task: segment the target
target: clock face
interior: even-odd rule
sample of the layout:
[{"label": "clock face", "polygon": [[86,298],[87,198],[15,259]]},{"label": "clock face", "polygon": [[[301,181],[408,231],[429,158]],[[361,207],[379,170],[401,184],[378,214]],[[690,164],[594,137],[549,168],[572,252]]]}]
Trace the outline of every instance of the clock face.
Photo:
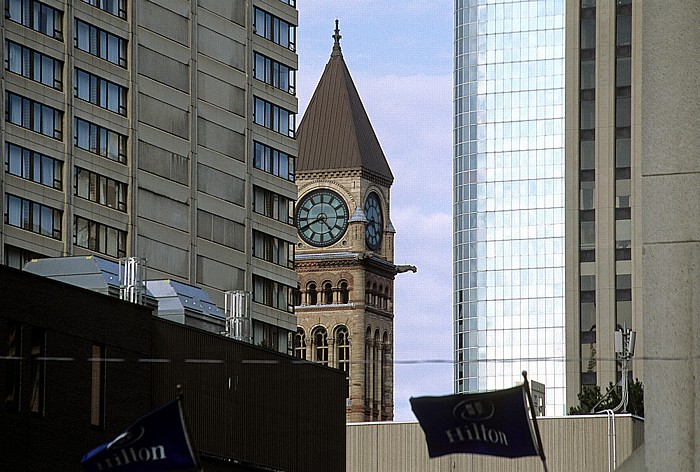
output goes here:
[{"label": "clock face", "polygon": [[297,206],[296,221],[298,232],[302,240],[313,246],[320,247],[326,246],[336,243],[344,234],[348,225],[348,208],[342,197],[333,191],[324,189],[310,192],[301,199]]},{"label": "clock face", "polygon": [[370,193],[365,202],[364,209],[365,215],[367,219],[366,229],[365,233],[366,243],[369,248],[376,251],[380,246],[383,230],[383,217],[379,199],[376,193]]}]

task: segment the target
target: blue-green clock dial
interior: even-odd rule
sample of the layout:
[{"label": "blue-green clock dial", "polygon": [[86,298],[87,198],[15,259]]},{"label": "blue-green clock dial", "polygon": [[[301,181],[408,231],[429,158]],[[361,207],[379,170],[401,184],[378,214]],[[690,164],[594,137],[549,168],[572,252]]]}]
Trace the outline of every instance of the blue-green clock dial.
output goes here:
[{"label": "blue-green clock dial", "polygon": [[301,239],[312,246],[321,247],[328,246],[339,241],[345,233],[348,225],[348,208],[342,197],[335,192],[324,189],[311,192],[302,197],[297,206],[296,221],[298,232]]},{"label": "blue-green clock dial", "polygon": [[365,235],[367,245],[370,249],[375,250],[379,249],[383,233],[383,216],[380,201],[376,193],[370,193],[365,201],[364,210],[367,221]]}]

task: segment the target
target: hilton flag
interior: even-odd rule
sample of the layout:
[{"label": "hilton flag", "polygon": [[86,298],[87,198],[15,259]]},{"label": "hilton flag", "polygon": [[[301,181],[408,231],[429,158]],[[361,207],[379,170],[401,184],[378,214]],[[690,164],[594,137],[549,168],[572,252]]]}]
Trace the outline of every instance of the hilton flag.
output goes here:
[{"label": "hilton flag", "polygon": [[526,389],[524,385],[509,389],[475,394],[459,394],[437,397],[419,397],[410,399],[412,409],[425,433],[430,458],[455,453],[467,453],[509,457],[540,456],[528,415],[526,403]]},{"label": "hilton flag", "polygon": [[189,439],[179,398],[141,418],[110,442],[97,447],[83,456],[81,463],[86,471],[134,472],[195,470],[199,468],[198,460]]}]

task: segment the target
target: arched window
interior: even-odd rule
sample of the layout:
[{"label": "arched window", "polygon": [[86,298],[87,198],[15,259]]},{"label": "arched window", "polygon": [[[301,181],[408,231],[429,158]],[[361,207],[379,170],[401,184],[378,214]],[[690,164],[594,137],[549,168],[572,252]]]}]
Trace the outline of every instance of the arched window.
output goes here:
[{"label": "arched window", "polygon": [[380,333],[378,329],[374,333],[373,352],[373,362],[372,391],[373,399],[372,406],[376,416],[378,409],[379,387],[382,382],[381,370],[380,347]]},{"label": "arched window", "polygon": [[365,303],[368,305],[372,304],[371,303],[371,283],[368,281],[366,284],[365,299]]},{"label": "arched window", "polygon": [[377,306],[377,285],[375,282],[372,286],[371,296],[372,294],[371,301],[372,299],[371,303],[373,306]]},{"label": "arched window", "polygon": [[298,284],[293,294],[294,305],[299,307],[302,303],[302,294],[300,285]]},{"label": "arched window", "polygon": [[379,285],[377,295],[378,307],[384,309],[385,307],[384,299],[383,294],[384,290],[382,285]]},{"label": "arched window", "polygon": [[304,328],[298,327],[297,331],[294,337],[294,346],[293,344],[294,352],[294,356],[302,359],[306,359],[306,340]]},{"label": "arched window", "polygon": [[384,295],[385,299],[385,304],[384,308],[388,310],[389,309],[389,305],[388,302],[390,297],[389,296],[389,287],[387,287],[386,286]]},{"label": "arched window", "polygon": [[[388,354],[389,346],[388,333],[385,331],[383,334],[382,341],[381,364],[382,379],[385,379],[388,373],[389,368],[388,361]],[[384,414],[387,404],[387,389],[385,383],[387,382],[382,382],[380,389],[380,395],[381,407],[380,414]]]},{"label": "arched window", "polygon": [[333,291],[332,284],[329,282],[325,282],[323,286],[323,290],[324,304],[333,304]]},{"label": "arched window", "polygon": [[372,365],[371,354],[372,356],[372,351],[371,347],[372,343],[372,337],[371,327],[367,327],[365,338],[364,372],[365,373],[364,378],[364,403],[367,408],[370,404],[371,391],[370,374]]},{"label": "arched window", "polygon": [[314,329],[313,338],[315,354],[315,361],[323,365],[328,365],[328,340],[327,331],[325,327],[318,327]]},{"label": "arched window", "polygon": [[339,326],[335,332],[336,355],[337,363],[337,368],[349,375],[350,361],[350,345],[348,331],[347,327],[343,326]]},{"label": "arched window", "polygon": [[342,304],[348,304],[349,302],[349,293],[348,284],[346,281],[342,281],[339,286],[339,290],[340,302]]},{"label": "arched window", "polygon": [[308,305],[315,305],[318,303],[316,285],[314,282],[311,282],[307,284],[307,297]]}]

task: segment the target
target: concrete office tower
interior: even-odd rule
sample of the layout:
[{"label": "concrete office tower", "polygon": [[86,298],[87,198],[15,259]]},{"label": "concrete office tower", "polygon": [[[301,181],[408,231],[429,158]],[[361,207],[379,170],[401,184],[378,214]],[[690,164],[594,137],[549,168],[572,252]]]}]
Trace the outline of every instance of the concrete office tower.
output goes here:
[{"label": "concrete office tower", "polygon": [[[640,54],[643,80],[641,87],[641,125],[639,130],[643,227],[643,295],[644,317],[642,321],[646,342],[644,365],[645,375],[645,441],[646,471],[671,470],[700,471],[700,377],[698,373],[700,354],[700,303],[700,159],[697,152],[700,142],[700,99],[697,75],[700,63],[697,46],[700,36],[700,4],[694,1],[644,2],[642,12],[634,12],[642,21],[633,21],[634,27],[642,28]],[[634,1],[635,11],[641,5]]]},{"label": "concrete office tower", "polygon": [[455,13],[454,228],[454,276],[455,392],[469,392],[509,387],[522,380],[521,371],[527,369],[530,378],[546,385],[546,414],[563,414],[565,405],[564,250],[564,0],[502,2],[478,0],[457,0]]},{"label": "concrete office tower", "polygon": [[[621,364],[615,361],[614,331],[624,326],[637,332],[635,358],[643,356],[641,257],[641,217],[640,120],[641,73],[640,48],[642,3],[629,0],[598,2],[591,0],[569,0],[567,4],[566,100],[567,140],[566,208],[567,246],[566,266],[567,360],[567,406],[578,405],[577,394],[584,388],[599,385],[603,393],[611,382],[616,383],[621,377]],[[632,362],[631,378],[642,378],[641,362]]]},{"label": "concrete office tower", "polygon": [[297,281],[293,266],[293,203],[297,195],[294,180],[296,98],[294,94],[296,68],[295,33],[298,17],[293,0],[220,1],[150,0],[43,0],[6,0],[2,25],[5,65],[2,75],[5,108],[2,129],[5,170],[1,176],[4,222],[0,228],[2,262],[18,267],[32,257],[97,254],[114,260],[129,255],[148,259],[148,278],[171,278],[204,288],[220,307],[226,290],[251,291],[255,344],[262,342],[286,352],[288,333],[297,331],[290,294]]}]

